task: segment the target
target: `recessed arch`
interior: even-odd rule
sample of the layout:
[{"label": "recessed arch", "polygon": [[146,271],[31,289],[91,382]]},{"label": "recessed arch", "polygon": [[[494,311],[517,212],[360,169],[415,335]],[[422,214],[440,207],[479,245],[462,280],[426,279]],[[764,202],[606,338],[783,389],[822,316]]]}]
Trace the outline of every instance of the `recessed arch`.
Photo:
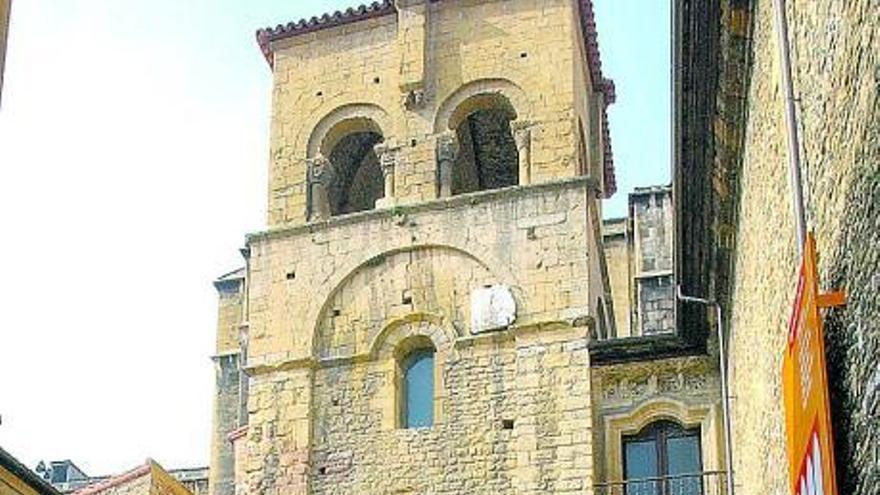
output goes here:
[{"label": "recessed arch", "polygon": [[[319,358],[328,357],[330,353],[323,347],[324,331],[329,314],[333,314],[335,298],[351,281],[365,270],[382,263],[386,259],[402,253],[412,253],[435,249],[448,252],[463,259],[471,259],[474,267],[480,267],[494,281],[516,287],[516,280],[512,271],[499,260],[492,258],[488,250],[477,246],[458,246],[446,244],[426,243],[426,244],[388,249],[379,249],[366,253],[363,257],[351,258],[331,273],[324,279],[317,282],[314,287],[327,290],[315,295],[314,300],[321,301],[320,306],[312,306],[307,321],[311,321],[310,345],[311,355]],[[428,315],[417,313],[402,318],[397,321],[386,321],[381,328],[376,328],[371,332],[379,332],[376,336],[371,337],[364,343],[368,348],[358,345],[357,355],[380,352],[387,335],[392,333],[401,325],[422,321],[443,330],[446,339],[450,342],[455,339],[456,334],[452,324],[440,315]],[[517,301],[517,307],[525,308],[525,304],[518,295],[519,291],[514,290]],[[439,349],[443,347],[443,340],[434,340]],[[485,253],[479,258],[472,254],[474,252]],[[488,255],[489,259],[481,259]]]},{"label": "recessed arch", "polygon": [[310,162],[309,210],[311,219],[324,219],[329,216],[341,215],[375,208],[377,203],[387,192],[385,177],[375,147],[386,139],[386,130],[389,126],[387,113],[378,106],[370,104],[351,104],[336,108],[318,122],[309,139],[307,151]]},{"label": "recessed arch", "polygon": [[[519,87],[506,79],[491,79],[477,81],[464,85],[447,98],[439,108],[434,131],[453,138],[456,143],[452,167],[445,161],[446,167],[440,170],[441,184],[440,195],[452,195],[503,188],[528,183],[528,133],[523,126],[528,113],[528,102]],[[520,128],[514,132],[515,122]]]},{"label": "recessed arch", "polygon": [[429,313],[412,313],[404,317],[393,320],[386,325],[374,338],[370,346],[370,358],[381,360],[393,358],[399,358],[408,351],[418,347],[424,347],[428,341],[433,348],[439,351],[448,350],[459,335],[455,328],[446,321],[442,316]]},{"label": "recessed arch", "polygon": [[702,404],[690,404],[668,397],[656,397],[643,402],[633,409],[624,413],[612,415],[605,418],[604,435],[606,466],[606,479],[610,481],[619,481],[623,479],[623,436],[636,435],[653,423],[667,421],[677,424],[684,428],[699,428],[701,437],[701,450],[704,456],[704,468],[710,470],[720,470],[723,466],[721,449],[722,435],[718,408],[714,405]]},{"label": "recessed arch", "polygon": [[391,128],[391,121],[387,112],[379,106],[371,103],[354,103],[344,105],[334,109],[318,121],[310,135],[307,145],[307,158],[312,159],[320,155],[326,156],[336,145],[343,138],[347,135],[360,132],[370,132],[380,134],[386,139]]},{"label": "recessed arch", "polygon": [[646,401],[626,416],[626,422],[617,422],[622,426],[620,430],[622,434],[631,435],[637,434],[652,423],[659,421],[670,421],[687,428],[697,426],[705,419],[706,408],[695,409],[679,401],[668,398],[659,398]]},{"label": "recessed arch", "polygon": [[449,95],[439,107],[435,116],[434,127],[434,132],[438,134],[456,129],[463,119],[477,111],[491,106],[506,108],[513,120],[531,120],[531,108],[525,92],[515,83],[507,79],[495,78],[476,80],[465,84]]}]

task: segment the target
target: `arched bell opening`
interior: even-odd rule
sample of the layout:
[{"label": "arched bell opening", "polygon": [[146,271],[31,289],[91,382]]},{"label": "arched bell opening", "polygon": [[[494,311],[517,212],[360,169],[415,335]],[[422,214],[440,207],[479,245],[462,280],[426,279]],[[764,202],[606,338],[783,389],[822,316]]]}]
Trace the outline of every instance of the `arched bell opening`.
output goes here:
[{"label": "arched bell opening", "polygon": [[455,132],[459,147],[452,174],[452,195],[519,185],[520,157],[512,130],[511,123],[516,120],[517,114],[508,100],[500,94],[482,94],[470,98],[462,103],[451,116],[450,126]]},{"label": "arched bell opening", "polygon": [[376,201],[384,197],[384,175],[374,147],[383,140],[382,134],[374,131],[362,131],[349,134],[341,138],[328,154],[328,160],[334,172],[328,187],[328,199],[331,216],[348,214],[375,208]]},{"label": "arched bell opening", "polygon": [[339,121],[323,131],[321,141],[315,141],[313,155],[309,162],[309,220],[321,220],[330,217],[374,209],[381,198],[393,196],[393,156],[384,145],[385,138],[381,128],[370,118],[357,116]]}]

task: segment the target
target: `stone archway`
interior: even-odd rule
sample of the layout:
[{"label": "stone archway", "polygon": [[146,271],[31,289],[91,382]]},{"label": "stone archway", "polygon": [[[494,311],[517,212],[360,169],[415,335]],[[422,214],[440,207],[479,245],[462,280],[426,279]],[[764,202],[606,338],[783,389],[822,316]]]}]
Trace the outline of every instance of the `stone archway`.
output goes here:
[{"label": "stone archway", "polygon": [[435,118],[435,132],[439,133],[438,150],[439,185],[438,192],[440,197],[530,183],[530,132],[524,116],[529,114],[528,101],[520,88],[511,82],[503,79],[479,80],[465,85],[448,97],[441,105]]},{"label": "stone archway", "polygon": [[387,113],[377,106],[370,104],[354,104],[340,107],[332,111],[315,126],[307,144],[308,166],[308,199],[310,220],[322,220],[333,216],[373,209],[382,198],[392,197],[394,192],[393,168],[395,160],[391,148],[387,146],[385,129],[389,126]]}]

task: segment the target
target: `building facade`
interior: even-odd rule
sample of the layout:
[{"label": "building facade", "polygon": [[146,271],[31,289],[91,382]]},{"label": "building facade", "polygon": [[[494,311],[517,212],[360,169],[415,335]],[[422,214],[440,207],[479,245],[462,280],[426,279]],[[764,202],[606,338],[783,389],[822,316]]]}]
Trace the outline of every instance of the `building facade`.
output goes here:
[{"label": "building facade", "polygon": [[627,478],[643,489],[722,490],[717,368],[707,343],[682,338],[666,308],[671,291],[649,291],[671,272],[669,191],[663,188],[634,201],[639,282],[630,281],[641,326],[625,335],[614,334],[614,297],[603,241],[601,200],[616,192],[605,108],[614,100],[614,85],[602,75],[592,4],[589,0],[409,0],[381,3],[258,31],[257,38],[274,76],[267,230],[246,236],[245,267],[216,280],[219,302],[210,491],[212,495],[346,493],[624,493]]},{"label": "building facade", "polygon": [[603,243],[613,307],[606,310],[606,314],[613,315],[613,321],[609,321],[607,334],[619,338],[634,336],[670,334],[675,332],[675,298],[673,265],[674,241],[672,193],[670,186],[637,187],[629,196],[628,217],[603,220]]},{"label": "building facade", "polygon": [[[682,14],[690,43],[684,44],[680,57],[690,62],[679,103],[680,131],[691,145],[682,149],[675,181],[679,231],[680,277],[686,291],[721,301],[729,339],[735,471],[739,493],[790,493],[781,370],[800,266],[793,210],[779,56],[780,41],[772,2],[737,1],[687,2]],[[880,6],[874,1],[788,2],[785,12],[792,69],[807,224],[817,237],[820,290],[844,289],[847,305],[823,312],[839,493],[857,495],[877,494],[880,486],[880,327],[880,276],[880,109],[877,76],[880,71]],[[685,315],[690,325],[706,316],[695,312]]]}]

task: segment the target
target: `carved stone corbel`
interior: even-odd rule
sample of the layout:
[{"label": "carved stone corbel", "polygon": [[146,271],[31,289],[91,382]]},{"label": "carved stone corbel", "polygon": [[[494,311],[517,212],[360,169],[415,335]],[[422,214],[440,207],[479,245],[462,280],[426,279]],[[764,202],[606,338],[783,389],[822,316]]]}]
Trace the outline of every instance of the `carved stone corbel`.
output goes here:
[{"label": "carved stone corbel", "polygon": [[425,108],[426,100],[425,90],[422,88],[418,88],[405,91],[404,96],[404,101],[403,103],[405,108],[410,111],[415,111]]},{"label": "carved stone corbel", "polygon": [[450,131],[438,136],[437,141],[438,182],[439,184],[439,197],[450,197],[452,193],[453,170],[454,164],[460,150],[460,147],[457,135],[454,131]]}]

